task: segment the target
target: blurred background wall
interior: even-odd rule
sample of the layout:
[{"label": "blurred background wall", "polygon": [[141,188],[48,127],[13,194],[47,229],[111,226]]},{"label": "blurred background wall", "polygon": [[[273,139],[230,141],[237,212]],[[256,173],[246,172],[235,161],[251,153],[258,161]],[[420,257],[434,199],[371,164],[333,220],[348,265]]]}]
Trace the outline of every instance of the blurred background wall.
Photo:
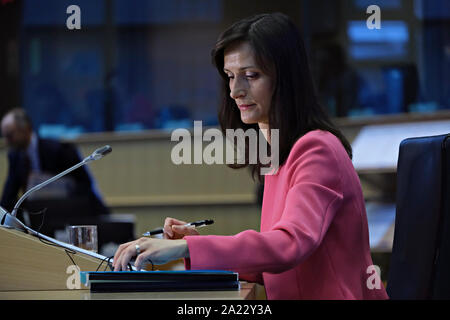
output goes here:
[{"label": "blurred background wall", "polygon": [[[232,234],[248,228],[259,229],[259,208],[256,191],[257,185],[246,170],[232,170],[222,165],[174,165],[169,158],[171,149],[170,132],[176,128],[192,128],[194,120],[203,121],[203,126],[216,126],[219,100],[219,78],[210,62],[210,51],[219,33],[236,20],[257,13],[280,11],[289,15],[301,29],[304,34],[320,100],[352,143],[358,140],[363,129],[379,126],[418,123],[438,123],[446,130],[450,114],[450,1],[444,0],[215,0],[0,0],[0,117],[13,107],[22,106],[29,112],[40,135],[74,141],[86,155],[99,146],[110,143],[114,153],[90,167],[100,190],[114,214],[133,214],[136,218],[136,234],[161,225],[166,216],[189,220],[212,218],[217,221],[212,227],[202,229],[202,233]],[[395,216],[395,194],[396,162],[386,166],[357,167],[367,202],[373,253],[389,254],[392,244],[393,220]],[[81,30],[69,30],[66,26],[66,8],[74,3],[81,8]],[[374,4],[381,8],[381,30],[367,28],[367,7]],[[5,143],[0,139],[0,183],[4,182],[7,170]],[[379,258],[380,265],[389,261]],[[382,152],[375,155],[382,161]]]}]

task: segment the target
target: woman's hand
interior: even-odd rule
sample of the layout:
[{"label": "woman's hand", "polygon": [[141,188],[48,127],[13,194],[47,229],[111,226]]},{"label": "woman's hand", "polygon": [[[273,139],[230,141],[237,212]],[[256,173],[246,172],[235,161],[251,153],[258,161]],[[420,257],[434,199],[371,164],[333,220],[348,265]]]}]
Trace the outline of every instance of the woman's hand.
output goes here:
[{"label": "woman's hand", "polygon": [[164,228],[163,226],[164,232],[164,238],[167,239],[182,239],[184,236],[189,235],[199,235],[198,231],[193,227],[185,226],[186,222],[182,221],[172,218],[169,217],[165,219]]},{"label": "woman's hand", "polygon": [[[189,253],[186,240],[171,240],[148,238],[140,238],[140,239],[120,245],[115,254],[113,262],[114,271],[126,271],[128,263],[136,255],[135,266],[137,270],[142,269],[142,266],[151,260],[154,265],[163,264],[181,258],[189,258]],[[138,245],[138,250],[136,246],[136,245]]]}]

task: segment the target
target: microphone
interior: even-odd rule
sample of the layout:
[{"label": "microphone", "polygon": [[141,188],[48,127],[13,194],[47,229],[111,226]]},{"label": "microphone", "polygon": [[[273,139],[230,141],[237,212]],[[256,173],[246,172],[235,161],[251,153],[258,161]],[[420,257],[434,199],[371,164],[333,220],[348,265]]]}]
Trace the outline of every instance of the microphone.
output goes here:
[{"label": "microphone", "polygon": [[18,201],[10,214],[5,210],[2,207],[0,211],[2,217],[0,221],[2,225],[12,227],[21,230],[25,231],[24,225],[21,221],[16,218],[17,211],[22,203],[29,195],[51,183],[67,174],[80,167],[92,161],[99,160],[112,151],[112,148],[108,145],[97,149],[89,156],[84,159],[79,163],[70,168],[47,180],[35,186],[27,191],[23,195]]},{"label": "microphone", "polygon": [[99,160],[100,159],[112,151],[112,148],[108,145],[105,146],[97,149],[91,154],[92,155],[87,158],[91,159],[87,161],[95,160]]}]

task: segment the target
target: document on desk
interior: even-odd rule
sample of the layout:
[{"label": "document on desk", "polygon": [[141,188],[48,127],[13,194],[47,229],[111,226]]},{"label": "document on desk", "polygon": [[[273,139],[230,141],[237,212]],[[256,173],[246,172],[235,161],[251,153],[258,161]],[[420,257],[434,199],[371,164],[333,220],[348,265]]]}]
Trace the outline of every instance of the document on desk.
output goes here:
[{"label": "document on desk", "polygon": [[240,286],[238,273],[229,271],[217,270],[188,270],[184,271],[130,271],[108,272],[80,272],[80,276],[81,282],[90,287],[91,292],[124,292],[179,291],[216,291],[239,290]]},{"label": "document on desk", "polygon": [[404,139],[412,137],[430,136],[450,133],[450,121],[446,120],[441,121],[430,121],[407,123],[403,123],[376,125],[369,125],[362,128],[357,136],[352,143],[353,153],[353,164],[356,170],[381,169],[396,169],[400,144]]}]

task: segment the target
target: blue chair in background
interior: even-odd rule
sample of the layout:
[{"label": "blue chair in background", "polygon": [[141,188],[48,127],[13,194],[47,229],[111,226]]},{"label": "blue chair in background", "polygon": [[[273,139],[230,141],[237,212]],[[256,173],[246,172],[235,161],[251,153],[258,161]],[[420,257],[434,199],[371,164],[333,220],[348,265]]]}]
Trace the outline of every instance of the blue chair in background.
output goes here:
[{"label": "blue chair in background", "polygon": [[435,136],[404,139],[400,146],[397,171],[396,215],[393,248],[389,269],[389,275],[387,287],[388,296],[392,299],[450,299],[450,134]]}]

